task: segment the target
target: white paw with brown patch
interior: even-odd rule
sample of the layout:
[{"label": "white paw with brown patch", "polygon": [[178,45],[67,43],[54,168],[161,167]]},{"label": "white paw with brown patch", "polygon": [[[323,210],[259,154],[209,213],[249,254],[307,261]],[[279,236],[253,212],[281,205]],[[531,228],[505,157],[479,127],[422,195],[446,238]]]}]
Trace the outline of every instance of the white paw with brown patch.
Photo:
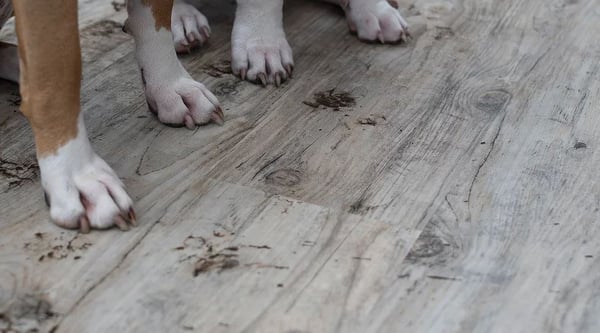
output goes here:
[{"label": "white paw with brown patch", "polygon": [[210,29],[208,21],[204,15],[193,6],[188,4],[182,0],[175,0],[171,16],[171,27],[175,48],[178,53],[188,52],[192,49],[202,45],[210,38]]},{"label": "white paw with brown patch", "polygon": [[263,85],[274,84],[278,86],[292,75],[294,62],[291,48],[287,42],[282,22],[282,1],[255,1],[239,0],[232,36],[232,69],[235,74],[250,81],[262,83]]},{"label": "white paw with brown patch", "polygon": [[183,67],[177,58],[171,43],[171,36],[170,26],[154,26],[152,18],[152,9],[148,7],[131,8],[127,24],[128,29],[135,38],[136,42],[136,57],[141,68],[142,80],[148,105],[151,111],[156,114],[161,122],[173,126],[185,126],[191,130],[198,126],[213,121],[221,125],[225,120],[217,98],[202,84],[194,80]]},{"label": "white paw with brown patch", "polygon": [[42,155],[38,159],[41,175],[42,185],[44,189],[52,220],[58,225],[70,229],[79,229],[83,232],[88,232],[91,228],[98,229],[105,229],[115,225],[124,231],[136,223],[131,199],[124,189],[124,185],[113,170],[93,151],[88,140],[83,123],[80,119],[77,136],[65,144],[52,154]]},{"label": "white paw with brown patch", "polygon": [[[29,121],[33,130],[43,186],[53,222],[62,227],[79,229],[84,233],[93,228],[104,229],[115,225],[124,230],[135,224],[135,214],[132,207],[132,202],[117,174],[92,150],[80,112],[81,61],[76,0],[56,0],[50,1],[20,0],[13,2],[18,25],[20,67],[21,110]],[[141,68],[148,104],[158,115],[161,121],[173,125],[185,125],[190,128],[210,121],[223,122],[223,115],[216,98],[201,84],[193,80],[176,58],[171,31],[172,0],[128,0],[127,5],[129,17],[123,29],[133,34],[136,44],[136,57]],[[201,42],[203,37],[196,34],[203,31],[203,23],[196,22],[195,29],[179,14],[187,43]],[[0,28],[6,16],[13,13],[9,2],[0,0]],[[0,58],[3,62],[16,57],[16,48],[0,49]],[[0,67],[0,75],[16,77],[14,63],[10,66]],[[196,20],[204,18],[194,14]]]}]

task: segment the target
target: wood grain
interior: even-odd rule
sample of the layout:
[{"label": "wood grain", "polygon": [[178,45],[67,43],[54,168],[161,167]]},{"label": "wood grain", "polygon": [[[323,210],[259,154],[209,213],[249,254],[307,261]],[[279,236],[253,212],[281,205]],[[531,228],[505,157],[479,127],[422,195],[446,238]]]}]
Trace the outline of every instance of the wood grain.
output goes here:
[{"label": "wood grain", "polygon": [[[83,57],[85,63],[82,103],[94,147],[124,179],[140,213],[141,226],[127,233],[112,231],[80,235],[52,227],[41,196],[30,131],[17,109],[16,86],[0,81],[0,314],[0,325],[63,332],[150,331],[209,332],[597,332],[600,326],[598,250],[600,187],[595,172],[599,163],[600,47],[596,40],[600,27],[597,1],[506,1],[420,0],[401,4],[409,21],[424,28],[410,44],[390,46],[360,43],[349,32],[339,9],[319,2],[287,1],[285,27],[297,61],[294,79],[279,88],[261,88],[219,71],[228,59],[233,4],[218,2],[201,3],[213,30],[210,43],[201,51],[181,57],[185,67],[219,96],[228,119],[224,127],[206,126],[193,131],[163,127],[147,110],[130,38],[118,29],[124,13],[89,0],[81,4]],[[332,94],[354,101],[345,107],[317,105],[319,97]]]}]

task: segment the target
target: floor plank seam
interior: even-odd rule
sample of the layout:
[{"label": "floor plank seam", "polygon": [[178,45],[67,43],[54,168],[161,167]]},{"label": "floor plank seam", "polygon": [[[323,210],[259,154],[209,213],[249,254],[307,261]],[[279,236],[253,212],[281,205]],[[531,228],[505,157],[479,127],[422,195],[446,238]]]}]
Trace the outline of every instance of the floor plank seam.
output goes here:
[{"label": "floor plank seam", "polygon": [[109,277],[113,274],[113,272],[117,271],[124,261],[126,260],[130,253],[132,253],[152,231],[160,222],[160,218],[158,218],[144,233],[140,238],[124,255],[115,266],[96,283],[89,288],[74,304],[66,313],[62,314],[61,318],[57,324],[49,331],[52,332],[58,331],[64,319],[72,313],[86,297],[105,281]]},{"label": "floor plank seam", "polygon": [[[355,223],[351,230],[347,233],[343,240],[339,242],[335,249],[331,252],[327,259],[323,261],[319,268],[311,278],[305,285],[298,293],[298,296],[304,293],[305,289],[312,284],[314,280],[320,273],[326,265],[333,257],[350,236],[355,229],[360,223]],[[296,297],[294,302],[291,303],[286,310],[287,313],[293,308],[299,299],[299,297]]]}]

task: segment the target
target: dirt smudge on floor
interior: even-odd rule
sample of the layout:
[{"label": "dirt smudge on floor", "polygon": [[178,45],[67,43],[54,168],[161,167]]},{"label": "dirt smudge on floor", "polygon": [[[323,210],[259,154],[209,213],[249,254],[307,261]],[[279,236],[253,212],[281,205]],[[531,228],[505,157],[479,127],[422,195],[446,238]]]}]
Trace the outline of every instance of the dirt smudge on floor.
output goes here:
[{"label": "dirt smudge on floor", "polygon": [[201,69],[208,75],[216,78],[220,78],[224,75],[228,75],[232,74],[231,63],[230,61],[226,60],[215,63],[206,65]]},{"label": "dirt smudge on floor", "polygon": [[324,91],[318,92],[313,95],[313,101],[303,101],[303,104],[314,108],[318,108],[321,106],[331,109],[334,111],[338,111],[342,108],[354,107],[356,105],[356,101],[355,97],[351,95],[351,93],[346,91],[342,91],[336,92],[335,89],[331,89]]},{"label": "dirt smudge on floor", "polygon": [[84,252],[93,245],[86,237],[79,234],[76,235],[70,239],[65,239],[64,233],[57,235],[53,235],[49,233],[39,232],[34,232],[33,238],[24,243],[23,248],[32,252],[32,256],[40,263],[50,260],[60,260],[68,258],[72,258],[74,260],[78,260],[82,258]]}]

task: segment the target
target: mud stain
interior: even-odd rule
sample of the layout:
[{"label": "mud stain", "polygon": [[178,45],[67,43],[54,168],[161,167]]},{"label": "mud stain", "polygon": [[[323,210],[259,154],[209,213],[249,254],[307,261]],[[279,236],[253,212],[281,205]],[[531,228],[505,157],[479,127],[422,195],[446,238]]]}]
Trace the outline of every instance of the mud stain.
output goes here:
[{"label": "mud stain", "polygon": [[344,91],[336,92],[334,88],[330,90],[328,90],[315,93],[313,97],[313,101],[303,101],[303,105],[304,104],[314,108],[318,108],[321,106],[332,109],[334,111],[338,111],[342,108],[354,107],[356,104],[356,100],[354,96],[352,96],[350,92]]},{"label": "mud stain", "polygon": [[26,182],[34,182],[37,180],[39,173],[39,166],[35,163],[25,164],[17,163],[5,160],[0,157],[0,178],[5,178],[8,182],[8,190],[12,190],[21,186]]},{"label": "mud stain", "polygon": [[15,297],[6,303],[2,304],[0,310],[0,332],[40,332],[44,322],[56,317],[56,313],[52,309],[51,303],[37,295],[29,294],[24,294]]},{"label": "mud stain", "polygon": [[64,232],[57,236],[53,236],[46,233],[38,232],[33,234],[33,238],[24,243],[23,248],[32,252],[37,262],[44,262],[50,260],[60,260],[70,258],[77,260],[81,259],[84,252],[93,245],[92,243],[82,236],[78,234],[72,238],[68,240],[64,238]]},{"label": "mud stain", "polygon": [[224,75],[232,75],[231,62],[227,60],[223,61],[206,65],[202,68],[203,71],[210,76],[217,78],[221,78]]}]

